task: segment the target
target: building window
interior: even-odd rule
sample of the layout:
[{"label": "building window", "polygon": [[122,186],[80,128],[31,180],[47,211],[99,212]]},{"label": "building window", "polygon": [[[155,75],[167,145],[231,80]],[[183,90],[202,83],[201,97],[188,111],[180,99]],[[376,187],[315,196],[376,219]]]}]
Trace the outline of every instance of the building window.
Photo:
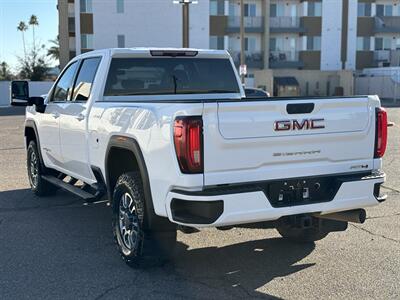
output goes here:
[{"label": "building window", "polygon": [[125,35],[118,35],[117,38],[117,47],[120,48],[125,48]]},{"label": "building window", "polygon": [[222,0],[210,0],[210,15],[215,16],[220,15],[224,15],[225,5],[224,1]]},{"label": "building window", "polygon": [[371,44],[370,39],[370,37],[357,37],[357,51],[370,51]]},{"label": "building window", "polygon": [[361,17],[371,17],[372,15],[372,7],[371,3],[358,3],[358,16]]},{"label": "building window", "polygon": [[392,39],[389,37],[376,37],[375,40],[375,50],[391,50],[392,46]]},{"label": "building window", "polygon": [[285,4],[283,3],[272,3],[274,4],[270,4],[270,17],[277,17],[284,16],[285,12]]},{"label": "building window", "polygon": [[255,17],[256,15],[256,4],[244,4],[244,16],[247,17]]},{"label": "building window", "polygon": [[218,4],[216,0],[210,0],[210,15],[214,16],[218,15]]},{"label": "building window", "polygon": [[251,52],[251,53],[256,51],[256,38],[254,37],[245,37],[245,51]]},{"label": "building window", "polygon": [[116,0],[116,5],[117,13],[124,13],[124,0]]},{"label": "building window", "polygon": [[307,16],[320,17],[322,16],[322,3],[320,2],[308,2],[308,9]]},{"label": "building window", "polygon": [[92,0],[80,0],[80,12],[83,13],[92,13]]},{"label": "building window", "polygon": [[84,49],[93,49],[93,35],[91,34],[82,34],[81,37],[81,48]]},{"label": "building window", "polygon": [[378,17],[387,16],[393,16],[393,5],[389,4],[387,5],[381,4],[377,4],[376,7],[376,14]]},{"label": "building window", "polygon": [[219,50],[223,50],[224,48],[224,36],[210,36],[210,49]]},{"label": "building window", "polygon": [[307,39],[307,50],[310,51],[320,51],[321,49],[321,37],[319,36],[308,36]]}]

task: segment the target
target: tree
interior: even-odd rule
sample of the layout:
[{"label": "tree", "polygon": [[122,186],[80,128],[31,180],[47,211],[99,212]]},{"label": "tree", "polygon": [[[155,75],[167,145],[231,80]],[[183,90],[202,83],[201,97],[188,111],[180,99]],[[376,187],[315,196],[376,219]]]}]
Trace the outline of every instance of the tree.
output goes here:
[{"label": "tree", "polygon": [[38,26],[39,24],[38,19],[36,15],[31,15],[30,19],[28,23],[32,28],[33,36],[33,47],[35,50],[36,46],[35,31],[35,26]]},{"label": "tree", "polygon": [[28,28],[28,26],[24,23],[26,22],[21,21],[20,22],[17,28],[18,31],[21,31],[22,35],[23,44],[24,52],[24,56],[26,56],[26,51],[25,38],[24,33]]},{"label": "tree", "polygon": [[4,61],[0,63],[0,80],[12,80],[12,76],[13,77],[10,71],[8,64]]},{"label": "tree", "polygon": [[28,54],[28,55],[23,58],[19,57],[18,58],[20,65],[19,77],[23,79],[29,79],[33,81],[40,81],[45,79],[47,74],[48,68],[48,64],[46,60],[46,55],[42,53],[45,49],[45,45],[43,45],[37,49],[32,48]]},{"label": "tree", "polygon": [[47,51],[47,56],[54,60],[59,61],[60,54],[59,49],[59,38],[57,35],[56,39],[48,41],[53,44]]}]

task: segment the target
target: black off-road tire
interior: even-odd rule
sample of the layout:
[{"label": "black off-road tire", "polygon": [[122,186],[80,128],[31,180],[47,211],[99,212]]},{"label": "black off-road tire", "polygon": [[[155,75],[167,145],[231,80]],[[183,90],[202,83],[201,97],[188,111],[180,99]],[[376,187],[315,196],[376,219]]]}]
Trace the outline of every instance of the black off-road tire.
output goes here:
[{"label": "black off-road tire", "polygon": [[[156,216],[148,216],[146,212],[146,203],[141,176],[139,172],[129,172],[120,176],[116,184],[113,195],[113,220],[112,224],[114,237],[116,243],[119,251],[123,259],[129,266],[143,268],[163,265],[170,258],[174,251],[176,243],[177,230],[161,231],[150,229],[146,225],[149,219],[152,220]],[[131,234],[132,238],[128,238],[130,230],[125,230],[132,227],[136,233]],[[132,205],[124,205],[124,201],[132,203]],[[131,226],[124,226],[129,223]],[[130,214],[126,214],[129,209]],[[124,220],[128,220],[126,224]]]},{"label": "black off-road tire", "polygon": [[305,228],[298,228],[285,221],[280,221],[276,228],[280,235],[284,238],[297,243],[312,243],[316,241],[321,240],[326,237],[330,233],[325,230],[319,226],[315,225],[311,227]]},{"label": "black off-road tire", "polygon": [[31,188],[35,195],[41,197],[53,195],[56,191],[57,187],[48,182],[42,178],[42,175],[46,175],[48,173],[48,169],[44,167],[40,159],[38,148],[36,143],[33,139],[29,144],[27,150],[27,166],[28,176]]}]

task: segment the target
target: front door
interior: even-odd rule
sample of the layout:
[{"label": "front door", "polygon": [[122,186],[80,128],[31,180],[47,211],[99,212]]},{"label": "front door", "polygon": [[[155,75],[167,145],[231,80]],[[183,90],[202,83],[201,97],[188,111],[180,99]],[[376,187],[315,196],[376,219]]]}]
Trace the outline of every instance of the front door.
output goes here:
[{"label": "front door", "polygon": [[60,117],[60,142],[63,161],[63,166],[70,175],[89,183],[95,180],[89,162],[87,136],[88,103],[91,93],[92,85],[101,59],[99,56],[82,60],[78,72],[75,82],[73,91],[70,100],[62,104],[62,111]]},{"label": "front door", "polygon": [[62,168],[62,160],[60,144],[60,136],[59,127],[60,117],[62,110],[62,104],[68,100],[70,96],[73,84],[73,80],[78,66],[78,62],[74,62],[67,67],[59,78],[52,92],[48,97],[45,112],[38,116],[38,120],[39,126],[37,126],[39,133],[41,150],[45,165],[51,168]]}]

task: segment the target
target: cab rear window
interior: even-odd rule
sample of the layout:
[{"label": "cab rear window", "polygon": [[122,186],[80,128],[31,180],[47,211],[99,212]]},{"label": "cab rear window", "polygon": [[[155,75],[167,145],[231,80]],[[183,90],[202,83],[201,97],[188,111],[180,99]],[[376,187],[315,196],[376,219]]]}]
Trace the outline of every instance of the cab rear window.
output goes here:
[{"label": "cab rear window", "polygon": [[229,59],[211,59],[180,57],[174,58],[169,57],[167,58],[113,58],[111,64],[105,88],[104,96],[156,95],[187,94],[235,93],[240,92],[237,80],[233,69]]}]

